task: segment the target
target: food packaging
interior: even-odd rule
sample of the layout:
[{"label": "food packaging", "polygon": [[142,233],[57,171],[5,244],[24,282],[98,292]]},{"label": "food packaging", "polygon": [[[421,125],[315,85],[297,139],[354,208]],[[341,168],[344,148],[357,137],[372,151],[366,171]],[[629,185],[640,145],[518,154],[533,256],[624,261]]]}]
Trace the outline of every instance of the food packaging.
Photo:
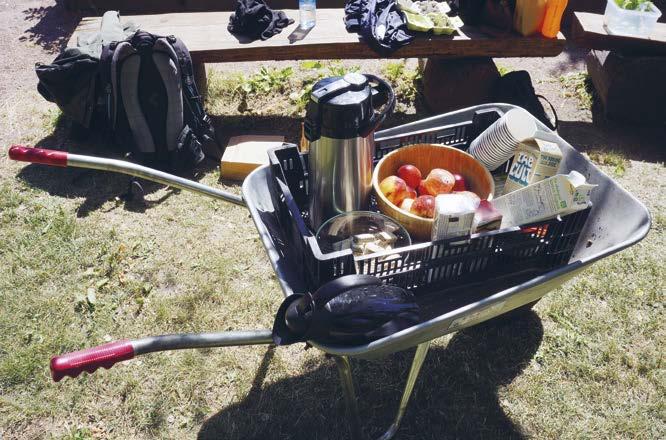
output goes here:
[{"label": "food packaging", "polygon": [[501,212],[495,208],[491,202],[487,200],[481,200],[476,210],[474,216],[472,232],[477,233],[482,232],[486,232],[500,229],[501,226],[502,216]]},{"label": "food packaging", "polygon": [[536,138],[531,140],[522,142],[517,147],[504,187],[504,195],[532,184],[553,176],[557,173],[562,157],[560,147],[555,143]]},{"label": "food packaging", "polygon": [[432,241],[448,238],[458,237],[470,234],[474,219],[475,211],[479,205],[479,201],[462,194],[442,194],[435,197],[435,214],[432,232]]},{"label": "food packaging", "polygon": [[559,174],[497,198],[493,200],[493,206],[502,213],[502,228],[517,226],[533,222],[549,219],[559,215],[566,215],[590,206],[590,195],[592,190],[596,185],[586,183],[585,176],[575,171],[571,171],[568,175]]}]

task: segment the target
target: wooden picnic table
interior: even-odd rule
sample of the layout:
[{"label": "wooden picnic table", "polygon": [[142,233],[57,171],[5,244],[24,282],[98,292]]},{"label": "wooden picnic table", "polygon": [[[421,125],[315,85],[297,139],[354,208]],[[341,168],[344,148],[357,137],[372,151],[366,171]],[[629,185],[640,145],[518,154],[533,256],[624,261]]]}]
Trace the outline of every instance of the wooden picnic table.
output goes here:
[{"label": "wooden picnic table", "polygon": [[[284,60],[327,59],[371,59],[384,58],[359,39],[357,34],[347,32],[343,23],[344,10],[340,8],[317,10],[317,25],[303,37],[298,29],[298,10],[283,10],[296,22],[277,35],[265,41],[246,42],[228,32],[227,27],[232,12],[184,12],[146,15],[124,16],[120,20],[131,20],[142,29],[157,34],[178,36],[185,44],[191,53],[198,81],[205,81],[205,63]],[[459,58],[482,57],[538,57],[557,56],[564,49],[565,39],[560,33],[557,38],[549,39],[538,36],[525,38],[516,33],[498,37],[489,36],[470,26],[464,26],[457,36],[437,36],[425,34],[391,54],[389,58]],[[70,46],[75,44],[77,36],[82,33],[98,31],[102,17],[84,17],[70,39]]]},{"label": "wooden picnic table", "polygon": [[604,16],[600,14],[587,13],[581,12],[575,12],[572,24],[572,30],[571,39],[578,46],[591,49],[606,50],[612,50],[634,55],[656,55],[661,56],[666,55],[666,23],[657,23],[653,33],[647,37],[643,38],[639,37],[632,37],[608,34],[604,26]]}]

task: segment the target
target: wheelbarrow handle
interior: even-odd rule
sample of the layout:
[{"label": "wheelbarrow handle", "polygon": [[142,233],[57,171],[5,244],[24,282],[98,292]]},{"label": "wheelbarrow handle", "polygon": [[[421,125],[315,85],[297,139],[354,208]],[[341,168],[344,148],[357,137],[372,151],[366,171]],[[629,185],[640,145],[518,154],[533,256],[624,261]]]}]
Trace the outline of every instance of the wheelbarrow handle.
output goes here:
[{"label": "wheelbarrow handle", "polygon": [[134,348],[131,340],[122,340],[54,357],[51,359],[50,366],[51,374],[54,381],[58,382],[66,376],[73,377],[77,377],[83,372],[94,373],[100,366],[108,369],[119,362],[131,359],[135,356]]},{"label": "wheelbarrow handle", "polygon": [[66,376],[75,378],[83,372],[93,373],[101,367],[108,369],[117,363],[148,353],[184,349],[231,346],[256,345],[265,345],[273,343],[272,330],[255,330],[253,331],[233,331],[213,333],[176,334],[155,336],[132,340],[121,340],[82,350],[53,357],[50,363],[51,374],[54,381],[58,382]]},{"label": "wheelbarrow handle", "polygon": [[73,167],[102,170],[120,173],[142,178],[162,184],[198,193],[233,203],[238,205],[245,206],[245,202],[241,196],[224,191],[187,179],[127,161],[83,155],[73,154],[63,151],[45,149],[14,145],[9,148],[9,158],[13,160],[63,167]]}]

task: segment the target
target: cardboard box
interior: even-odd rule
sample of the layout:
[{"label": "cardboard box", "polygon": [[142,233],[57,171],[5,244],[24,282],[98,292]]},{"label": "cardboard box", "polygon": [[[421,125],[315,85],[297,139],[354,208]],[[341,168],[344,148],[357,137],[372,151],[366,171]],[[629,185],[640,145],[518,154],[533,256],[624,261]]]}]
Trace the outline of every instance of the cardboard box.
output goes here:
[{"label": "cardboard box", "polygon": [[516,150],[512,164],[503,189],[503,194],[507,194],[514,191],[553,176],[557,173],[562,158],[562,154],[559,146],[555,143],[536,138],[519,144]]},{"label": "cardboard box", "polygon": [[510,193],[497,198],[492,201],[493,206],[502,213],[502,228],[522,225],[552,218],[559,215],[565,215],[584,209],[590,205],[590,192],[596,185],[586,183],[585,176],[573,170],[567,175],[559,174]]},{"label": "cardboard box", "polygon": [[280,136],[260,135],[247,135],[243,136],[232,137],[229,141],[221,160],[220,169],[222,178],[232,180],[244,180],[247,175],[260,166],[265,165],[269,163],[268,154],[268,150],[281,146],[284,141],[284,137]]}]

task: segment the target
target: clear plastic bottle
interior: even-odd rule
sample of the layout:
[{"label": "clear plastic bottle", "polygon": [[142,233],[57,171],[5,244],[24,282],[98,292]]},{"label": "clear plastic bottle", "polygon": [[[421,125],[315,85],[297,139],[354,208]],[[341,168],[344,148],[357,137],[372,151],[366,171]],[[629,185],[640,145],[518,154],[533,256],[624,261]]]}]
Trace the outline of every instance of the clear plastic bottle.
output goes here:
[{"label": "clear plastic bottle", "polygon": [[299,27],[303,29],[309,29],[315,26],[316,22],[316,0],[299,0]]}]

